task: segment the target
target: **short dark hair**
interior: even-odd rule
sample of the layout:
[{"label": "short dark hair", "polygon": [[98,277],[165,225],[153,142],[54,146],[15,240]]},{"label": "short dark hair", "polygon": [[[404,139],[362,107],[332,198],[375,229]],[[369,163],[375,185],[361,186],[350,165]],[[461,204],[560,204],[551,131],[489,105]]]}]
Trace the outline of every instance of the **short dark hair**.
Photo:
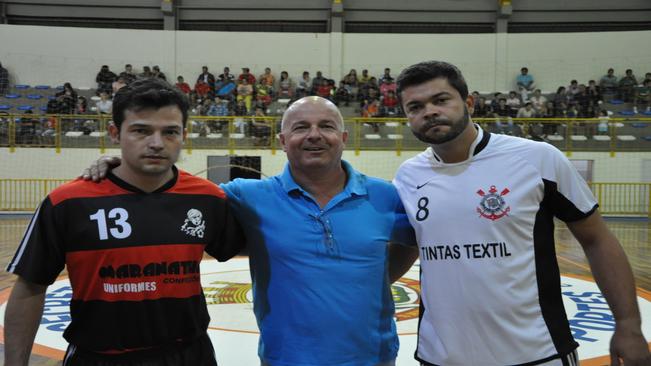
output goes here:
[{"label": "short dark hair", "polygon": [[137,112],[148,109],[159,109],[168,106],[174,105],[178,107],[181,112],[183,117],[182,123],[185,128],[188,116],[189,103],[185,95],[162,79],[150,78],[135,80],[133,83],[119,89],[114,96],[112,107],[112,119],[116,127],[120,130],[127,110]]},{"label": "short dark hair", "polygon": [[421,84],[433,79],[441,78],[445,78],[452,87],[458,91],[464,101],[468,96],[468,87],[464,78],[460,70],[455,66],[449,63],[441,61],[424,61],[408,67],[401,72],[397,79],[396,94],[402,104],[401,93],[408,87]]}]

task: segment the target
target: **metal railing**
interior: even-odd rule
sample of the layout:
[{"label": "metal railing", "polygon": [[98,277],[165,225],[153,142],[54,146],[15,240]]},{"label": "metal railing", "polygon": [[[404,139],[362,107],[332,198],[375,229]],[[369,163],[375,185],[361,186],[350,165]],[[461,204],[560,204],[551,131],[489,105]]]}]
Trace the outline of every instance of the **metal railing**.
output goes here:
[{"label": "metal railing", "polygon": [[[651,118],[635,118],[585,119],[576,118],[554,119],[530,118],[474,118],[486,130],[496,133],[505,133],[532,139],[547,141],[570,155],[574,151],[608,151],[612,155],[621,151],[651,151]],[[63,148],[97,148],[102,152],[112,145],[107,130],[110,120],[108,115],[29,115],[0,115],[0,146],[8,147],[11,153],[17,148],[32,147],[52,147],[58,153]],[[194,149],[225,149],[232,153],[239,149],[267,149],[274,153],[280,148],[277,135],[280,130],[280,117],[225,116],[221,117],[191,116],[187,126],[188,138],[184,147],[189,154]],[[423,150],[424,144],[416,139],[411,132],[406,119],[402,118],[346,118],[345,123],[350,136],[347,148],[358,153],[367,150],[392,150],[399,156],[402,151]]]},{"label": "metal railing", "polygon": [[[618,216],[638,216],[651,218],[651,183],[589,183],[591,188],[600,206],[600,211],[603,215]],[[47,194],[60,185],[68,181],[63,179],[0,179],[0,211],[34,211]]]}]

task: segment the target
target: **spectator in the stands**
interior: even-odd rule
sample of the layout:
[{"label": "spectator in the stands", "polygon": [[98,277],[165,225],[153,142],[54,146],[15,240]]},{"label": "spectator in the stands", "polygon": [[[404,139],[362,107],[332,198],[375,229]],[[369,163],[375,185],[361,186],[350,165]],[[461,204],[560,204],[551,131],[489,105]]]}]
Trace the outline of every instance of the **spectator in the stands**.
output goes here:
[{"label": "spectator in the stands", "polygon": [[635,103],[634,112],[643,111],[647,113],[651,112],[651,78],[646,78],[641,86],[636,86],[635,91]]},{"label": "spectator in the stands", "polygon": [[124,78],[120,76],[112,85],[112,93],[114,94],[120,89],[126,86],[127,84],[124,80]]},{"label": "spectator in the stands", "polygon": [[223,70],[223,73],[218,76],[218,80],[223,84],[227,81],[233,81],[235,80],[235,76],[231,73],[230,74],[230,69],[227,65]]},{"label": "spectator in the stands", "polygon": [[389,92],[393,91],[395,94],[396,90],[396,84],[394,80],[390,79],[380,84],[379,90],[380,88],[380,93],[383,97],[387,96]]},{"label": "spectator in the stands", "polygon": [[253,86],[247,81],[250,80],[246,77],[240,80],[240,83],[237,88],[237,102],[244,101],[247,111],[251,110],[252,101],[254,92]]},{"label": "spectator in the stands", "polygon": [[231,73],[230,72],[230,67],[226,66],[221,74],[219,74],[215,82],[215,87],[214,85],[215,92],[217,92],[224,86],[230,82],[235,80],[235,76]]},{"label": "spectator in the stands", "polygon": [[529,102],[531,102],[532,106],[536,113],[540,113],[540,112],[547,101],[547,98],[543,95],[542,94],[540,89],[535,89],[533,95],[529,98]]},{"label": "spectator in the stands", "polygon": [[376,99],[380,95],[380,91],[379,86],[375,77],[370,77],[367,83],[366,83],[360,88],[360,92],[361,96],[360,98],[363,102],[365,100]]},{"label": "spectator in the stands", "polygon": [[310,95],[312,87],[312,81],[311,79],[308,71],[304,71],[301,78],[297,84],[296,87],[296,99],[299,99],[306,96]]},{"label": "spectator in the stands", "polygon": [[583,84],[579,84],[578,89],[578,93],[574,94],[573,102],[576,106],[579,113],[579,117],[589,118],[588,108],[590,107],[590,96],[588,95],[586,86]]},{"label": "spectator in the stands", "polygon": [[88,111],[87,103],[87,99],[83,96],[79,96],[77,100],[77,102],[75,114],[80,114],[78,115],[86,114]]},{"label": "spectator in the stands", "polygon": [[368,83],[371,77],[368,73],[368,71],[367,69],[363,69],[361,74],[358,78],[359,87],[361,88]]},{"label": "spectator in the stands", "polygon": [[109,98],[109,96],[106,92],[102,92],[101,94],[100,92],[100,100],[96,102],[97,113],[100,114],[107,114],[107,115],[112,113],[112,102]]},{"label": "spectator in the stands", "polygon": [[289,76],[287,71],[281,71],[280,78],[278,84],[278,88],[277,99],[291,99],[293,96],[293,82]]},{"label": "spectator in the stands", "polygon": [[260,106],[256,106],[251,122],[250,126],[251,130],[251,134],[254,139],[254,144],[258,146],[265,146],[269,144],[271,129],[270,122],[266,118],[265,109]]},{"label": "spectator in the stands", "polygon": [[394,91],[389,91],[385,97],[381,98],[382,108],[382,116],[387,117],[392,117],[397,116],[400,112],[398,100]]},{"label": "spectator in the stands", "polygon": [[153,77],[153,74],[150,67],[148,66],[143,66],[143,72],[138,75],[139,80],[140,79],[151,78]]},{"label": "spectator in the stands", "polygon": [[124,70],[124,71],[119,74],[119,77],[123,78],[124,82],[128,85],[129,84],[137,79],[137,76],[135,72],[133,72],[133,69],[131,64],[126,64]]},{"label": "spectator in the stands", "polygon": [[601,102],[602,98],[601,88],[597,85],[595,80],[589,80],[588,85],[586,88],[586,92],[589,97],[590,102],[590,106],[591,105],[596,108],[599,104]]},{"label": "spectator in the stands", "polygon": [[160,68],[158,65],[154,65],[156,66],[153,66],[152,77],[161,79],[167,81],[166,76],[163,72],[161,72]]},{"label": "spectator in the stands", "polygon": [[379,84],[380,86],[386,83],[391,83],[395,82],[394,78],[390,75],[391,71],[388,67],[384,69],[384,73],[380,79],[379,80]]},{"label": "spectator in the stands", "polygon": [[349,96],[349,100],[357,100],[359,96],[359,82],[358,84],[357,74],[355,69],[351,69],[351,71],[342,79],[343,87],[346,89]]},{"label": "spectator in the stands", "polygon": [[212,116],[228,116],[230,112],[228,106],[229,104],[227,100],[224,100],[219,97],[215,97],[214,102],[211,106],[207,112],[207,115]]},{"label": "spectator in the stands", "polygon": [[[256,106],[260,106],[266,110],[272,100],[272,90],[271,86],[265,83],[259,82],[255,87],[255,93],[254,93],[256,101]],[[239,94],[239,88],[238,91]]]},{"label": "spectator in the stands", "polygon": [[607,74],[602,76],[599,83],[602,92],[607,100],[613,99],[618,93],[618,89],[619,85],[617,77],[614,74],[614,69],[610,67],[607,71]]},{"label": "spectator in the stands", "polygon": [[579,93],[579,85],[577,80],[571,80],[570,84],[567,88],[567,91],[568,99],[570,103],[574,103],[575,95]]},{"label": "spectator in the stands", "polygon": [[73,114],[77,103],[78,95],[77,93],[69,82],[63,84],[63,89],[55,94],[57,102],[58,102],[57,113],[68,114]]},{"label": "spectator in the stands", "polygon": [[269,90],[269,96],[273,96],[275,92],[274,88],[276,80],[269,67],[266,67],[264,73],[258,77],[258,84],[262,84],[267,86]]},{"label": "spectator in the stands", "polygon": [[624,102],[633,102],[634,90],[638,83],[633,73],[632,69],[627,69],[625,72],[625,76],[620,79],[619,84],[619,92],[621,97]]},{"label": "spectator in the stands", "polygon": [[335,94],[335,104],[341,107],[341,103],[344,103],[345,106],[348,106],[352,98],[350,91],[349,93],[350,88],[346,86],[345,82],[343,80],[339,82],[339,87],[336,89]]},{"label": "spectator in the stands", "polygon": [[112,93],[112,85],[117,79],[117,75],[110,70],[108,65],[103,65],[100,70],[96,76],[97,90],[98,95],[102,92],[106,92],[110,94]]},{"label": "spectator in the stands", "polygon": [[212,97],[212,91],[210,85],[206,83],[202,80],[197,80],[197,81],[194,88],[195,93],[197,98],[202,100],[208,98]]},{"label": "spectator in the stands", "polygon": [[[377,100],[363,100],[363,105],[361,109],[361,116],[364,118],[374,118],[379,116],[381,112],[380,111],[380,102]],[[374,133],[379,133],[380,125],[378,122],[372,121],[364,123],[371,127]]]},{"label": "spectator in the stands", "polygon": [[510,91],[506,103],[510,110],[510,116],[512,117],[516,117],[520,108],[521,104],[521,102],[520,98],[516,92],[514,91]]},{"label": "spectator in the stands", "polygon": [[238,83],[240,83],[244,80],[246,80],[249,85],[255,85],[256,81],[256,80],[255,76],[251,73],[250,74],[250,70],[247,66],[242,68],[242,72],[238,77]]},{"label": "spectator in the stands", "polygon": [[525,103],[523,107],[519,108],[519,109],[516,116],[518,118],[531,118],[535,117],[536,113],[531,102],[529,101]]},{"label": "spectator in the stands", "polygon": [[[544,136],[552,135],[557,134],[557,121],[543,121],[542,125],[544,126],[542,131]],[[541,117],[548,119],[552,119],[556,117],[554,104],[552,101],[548,101],[545,105]]]},{"label": "spectator in the stands", "polygon": [[208,71],[208,66],[202,66],[202,72],[198,75],[197,80],[197,84],[200,82],[206,84],[211,92],[214,92],[215,80],[215,78],[213,74]]},{"label": "spectator in the stands", "polygon": [[327,80],[323,75],[321,71],[317,71],[315,76],[312,80],[312,84],[310,94],[313,95],[318,95],[318,90],[323,84],[323,80]]},{"label": "spectator in the stands", "polygon": [[190,85],[186,82],[185,81],[183,76],[178,76],[177,78],[177,82],[175,85],[181,92],[187,96],[188,95],[192,92]]},{"label": "spectator in the stands", "polygon": [[38,124],[39,124],[37,120],[33,118],[33,114],[32,110],[25,110],[21,116],[19,121],[16,125],[16,144],[33,144],[37,143]]},{"label": "spectator in the stands", "polygon": [[567,104],[569,102],[569,98],[565,87],[563,86],[559,86],[555,94],[553,99],[554,107],[557,108],[559,107],[561,103]]},{"label": "spectator in the stands", "polygon": [[517,76],[516,81],[516,86],[521,95],[522,102],[526,102],[528,99],[529,93],[535,89],[535,84],[533,76],[529,72],[528,67],[521,67],[521,73]]},{"label": "spectator in the stands", "polygon": [[490,106],[492,111],[494,112],[498,107],[500,98],[503,98],[501,93],[499,92],[495,92],[494,94],[493,92],[493,97],[490,101]]},{"label": "spectator in the stands", "polygon": [[9,88],[9,74],[7,69],[3,67],[1,61],[0,64],[0,95],[3,96],[6,94]]},{"label": "spectator in the stands", "polygon": [[[513,134],[513,123],[512,119],[509,114],[511,109],[506,105],[506,97],[499,97],[497,106],[493,109],[493,118],[496,118],[496,127],[500,133],[504,133]],[[503,121],[505,118],[507,122],[507,126],[504,125]]]},{"label": "spectator in the stands", "polygon": [[554,103],[554,114],[556,118],[566,118],[567,116],[567,105],[569,105],[565,102],[559,102],[558,104]]},{"label": "spectator in the stands", "polygon": [[332,96],[331,93],[333,88],[328,79],[322,78],[321,84],[317,89],[316,95],[329,100],[332,100]]},{"label": "spectator in the stands", "polygon": [[492,111],[490,107],[490,103],[486,101],[486,97],[480,96],[473,110],[472,117],[483,118],[484,118],[488,117],[492,115]]}]

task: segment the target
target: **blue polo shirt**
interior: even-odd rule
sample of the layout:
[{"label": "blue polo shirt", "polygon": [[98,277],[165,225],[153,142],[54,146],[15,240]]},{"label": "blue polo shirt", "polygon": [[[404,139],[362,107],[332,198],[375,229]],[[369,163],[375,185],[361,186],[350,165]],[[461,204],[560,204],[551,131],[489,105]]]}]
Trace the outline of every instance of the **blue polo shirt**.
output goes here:
[{"label": "blue polo shirt", "polygon": [[238,179],[223,186],[246,233],[253,284],[254,310],[260,330],[259,357],[273,366],[373,366],[378,363],[395,359],[398,351],[398,340],[394,319],[394,307],[387,271],[387,243],[391,241],[414,245],[415,237],[395,188],[388,182],[366,176],[356,171],[346,162],[341,162],[347,173],[346,187],[321,210],[314,198],[295,182],[287,165],[281,175],[262,180]]}]

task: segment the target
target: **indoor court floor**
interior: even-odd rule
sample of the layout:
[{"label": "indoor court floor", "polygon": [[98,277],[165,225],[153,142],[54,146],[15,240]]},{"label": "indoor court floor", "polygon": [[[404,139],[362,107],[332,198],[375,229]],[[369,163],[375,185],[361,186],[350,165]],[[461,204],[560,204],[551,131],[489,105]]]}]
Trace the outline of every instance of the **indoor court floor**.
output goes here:
[{"label": "indoor court floor", "polygon": [[[202,283],[212,319],[209,330],[220,366],[259,366],[256,352],[258,335],[252,311],[248,262],[246,258],[236,258],[225,263],[207,260],[202,263]],[[576,305],[600,298],[599,290],[592,280],[586,260],[580,247],[564,224],[558,222],[556,231],[557,255],[562,274],[563,299],[574,336],[580,343],[579,353],[582,365],[592,366],[609,364],[608,346],[613,324],[611,315],[607,309],[593,307],[588,314]],[[638,300],[642,311],[643,327],[647,340],[651,340],[651,222],[644,220],[612,220],[607,220],[608,225],[620,240],[631,262],[638,287]],[[30,365],[60,365],[65,346],[61,333],[66,324],[67,308],[63,300],[70,299],[69,283],[64,275],[48,289],[44,319],[39,330]],[[392,288],[396,305],[396,317],[401,346],[397,362],[398,366],[418,365],[413,359],[413,352],[415,348],[419,293],[418,280],[418,263],[400,280]],[[28,223],[29,216],[0,216],[0,260],[3,270],[0,274],[0,316],[4,319],[4,309],[14,278],[3,271],[12,256]],[[0,343],[0,352],[4,352],[4,347]]]}]

